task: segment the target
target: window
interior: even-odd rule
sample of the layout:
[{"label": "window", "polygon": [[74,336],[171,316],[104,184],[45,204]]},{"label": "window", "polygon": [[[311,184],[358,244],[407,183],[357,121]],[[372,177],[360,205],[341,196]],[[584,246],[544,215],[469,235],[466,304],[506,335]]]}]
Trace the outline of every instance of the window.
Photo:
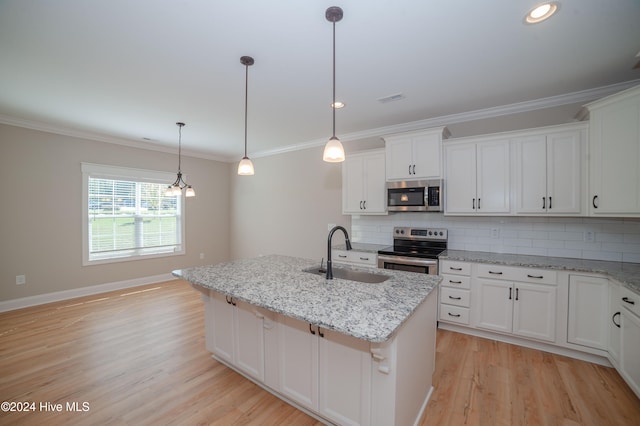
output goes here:
[{"label": "window", "polygon": [[167,187],[176,177],[171,173],[82,163],[83,187],[83,265],[180,254],[184,254],[184,243],[183,198],[174,196],[168,197],[164,195]]}]

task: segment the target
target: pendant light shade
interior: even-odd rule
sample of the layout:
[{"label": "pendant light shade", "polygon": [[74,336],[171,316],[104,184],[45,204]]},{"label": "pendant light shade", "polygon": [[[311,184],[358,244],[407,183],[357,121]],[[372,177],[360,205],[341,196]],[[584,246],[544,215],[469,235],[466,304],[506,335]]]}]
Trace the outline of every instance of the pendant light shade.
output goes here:
[{"label": "pendant light shade", "polygon": [[175,181],[169,186],[165,192],[165,196],[178,196],[182,194],[182,190],[185,189],[185,197],[195,197],[195,191],[191,185],[187,184],[184,180],[182,176],[181,169],[181,132],[183,125],[184,127],[186,123],[178,122],[176,124],[179,128],[179,137],[178,166],[177,177]]},{"label": "pendant light shade", "polygon": [[325,146],[323,156],[323,160],[326,162],[341,162],[345,160],[345,154],[344,149],[340,141],[336,136],[335,125],[336,95],[335,97],[336,87],[335,42],[335,23],[341,20],[343,16],[343,11],[340,7],[332,6],[326,10],[325,16],[328,21],[333,23],[333,100],[332,104],[333,118],[333,134]]},{"label": "pendant light shade", "polygon": [[248,100],[248,67],[254,64],[254,58],[247,56],[241,56],[240,61],[245,67],[245,123],[244,134],[245,132],[244,141],[244,156],[240,162],[238,166],[238,175],[254,175],[254,167],[252,161],[248,158],[247,153],[247,122]]}]

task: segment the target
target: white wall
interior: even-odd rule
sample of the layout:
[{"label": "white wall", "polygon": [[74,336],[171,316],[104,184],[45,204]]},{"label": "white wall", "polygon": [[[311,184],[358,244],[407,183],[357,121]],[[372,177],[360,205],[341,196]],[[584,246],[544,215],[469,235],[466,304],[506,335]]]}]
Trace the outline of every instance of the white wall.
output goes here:
[{"label": "white wall", "polygon": [[[3,197],[1,206],[0,231],[3,249],[0,258],[0,301],[9,300],[159,275],[168,274],[174,269],[227,260],[229,251],[229,164],[183,156],[182,169],[197,192],[195,199],[186,199],[186,255],[86,266],[82,266],[82,185],[81,162],[175,172],[177,168],[177,155],[127,147],[0,124],[0,179]],[[17,275],[26,275],[26,285],[15,285]]]},{"label": "white wall", "polygon": [[[640,262],[640,219],[564,218],[524,217],[462,217],[446,216],[441,213],[397,213],[386,216],[364,217],[353,217],[351,230],[354,241],[379,244],[393,244],[392,231],[394,226],[433,227],[446,228],[449,232],[448,245],[450,249],[576,258],[633,262]],[[593,233],[593,241],[585,241],[585,232]]]},{"label": "white wall", "polygon": [[[232,165],[230,173],[231,189],[231,258],[244,258],[270,254],[280,254],[320,260],[325,257],[329,224],[339,224],[349,229],[350,217],[341,214],[341,164],[322,162],[322,146],[273,156],[254,159],[255,176],[237,176],[237,163]],[[342,234],[335,236],[337,243]]]}]

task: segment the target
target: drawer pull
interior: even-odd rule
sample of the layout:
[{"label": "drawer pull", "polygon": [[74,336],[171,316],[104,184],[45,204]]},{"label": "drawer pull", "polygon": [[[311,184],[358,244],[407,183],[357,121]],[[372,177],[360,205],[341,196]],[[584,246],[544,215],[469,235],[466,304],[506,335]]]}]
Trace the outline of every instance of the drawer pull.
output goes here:
[{"label": "drawer pull", "polygon": [[499,272],[491,271],[490,269],[489,274],[497,275],[501,275],[504,273],[497,271]]},{"label": "drawer pull", "polygon": [[635,305],[635,301],[631,300],[627,297],[623,297],[622,300],[626,303],[633,305]]},{"label": "drawer pull", "polygon": [[448,315],[452,317],[458,318],[462,315],[460,314],[453,314],[449,312]]},{"label": "drawer pull", "polygon": [[462,281],[457,281],[449,280],[449,283],[454,284],[462,284]]},{"label": "drawer pull", "polygon": [[462,268],[461,267],[457,268],[459,267],[449,267],[450,270],[458,271],[462,271]]},{"label": "drawer pull", "polygon": [[538,276],[534,275],[527,274],[527,277],[532,278],[538,279],[542,279],[545,278],[541,275]]},{"label": "drawer pull", "polygon": [[461,300],[461,297],[447,296],[450,298],[448,299],[457,300]]},{"label": "drawer pull", "polygon": [[343,258],[347,258],[347,255],[340,255],[339,253],[338,257]]},{"label": "drawer pull", "polygon": [[360,257],[360,260],[364,261],[368,261],[370,259],[367,257]]}]

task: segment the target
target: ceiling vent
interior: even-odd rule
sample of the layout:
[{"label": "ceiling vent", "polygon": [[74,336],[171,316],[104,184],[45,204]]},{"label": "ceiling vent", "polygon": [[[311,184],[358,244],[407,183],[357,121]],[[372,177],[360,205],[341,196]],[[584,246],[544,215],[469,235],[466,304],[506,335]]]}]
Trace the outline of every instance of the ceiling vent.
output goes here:
[{"label": "ceiling vent", "polygon": [[399,94],[396,94],[380,98],[376,100],[381,103],[386,103],[400,100],[405,99],[405,96],[401,93],[397,93]]}]

